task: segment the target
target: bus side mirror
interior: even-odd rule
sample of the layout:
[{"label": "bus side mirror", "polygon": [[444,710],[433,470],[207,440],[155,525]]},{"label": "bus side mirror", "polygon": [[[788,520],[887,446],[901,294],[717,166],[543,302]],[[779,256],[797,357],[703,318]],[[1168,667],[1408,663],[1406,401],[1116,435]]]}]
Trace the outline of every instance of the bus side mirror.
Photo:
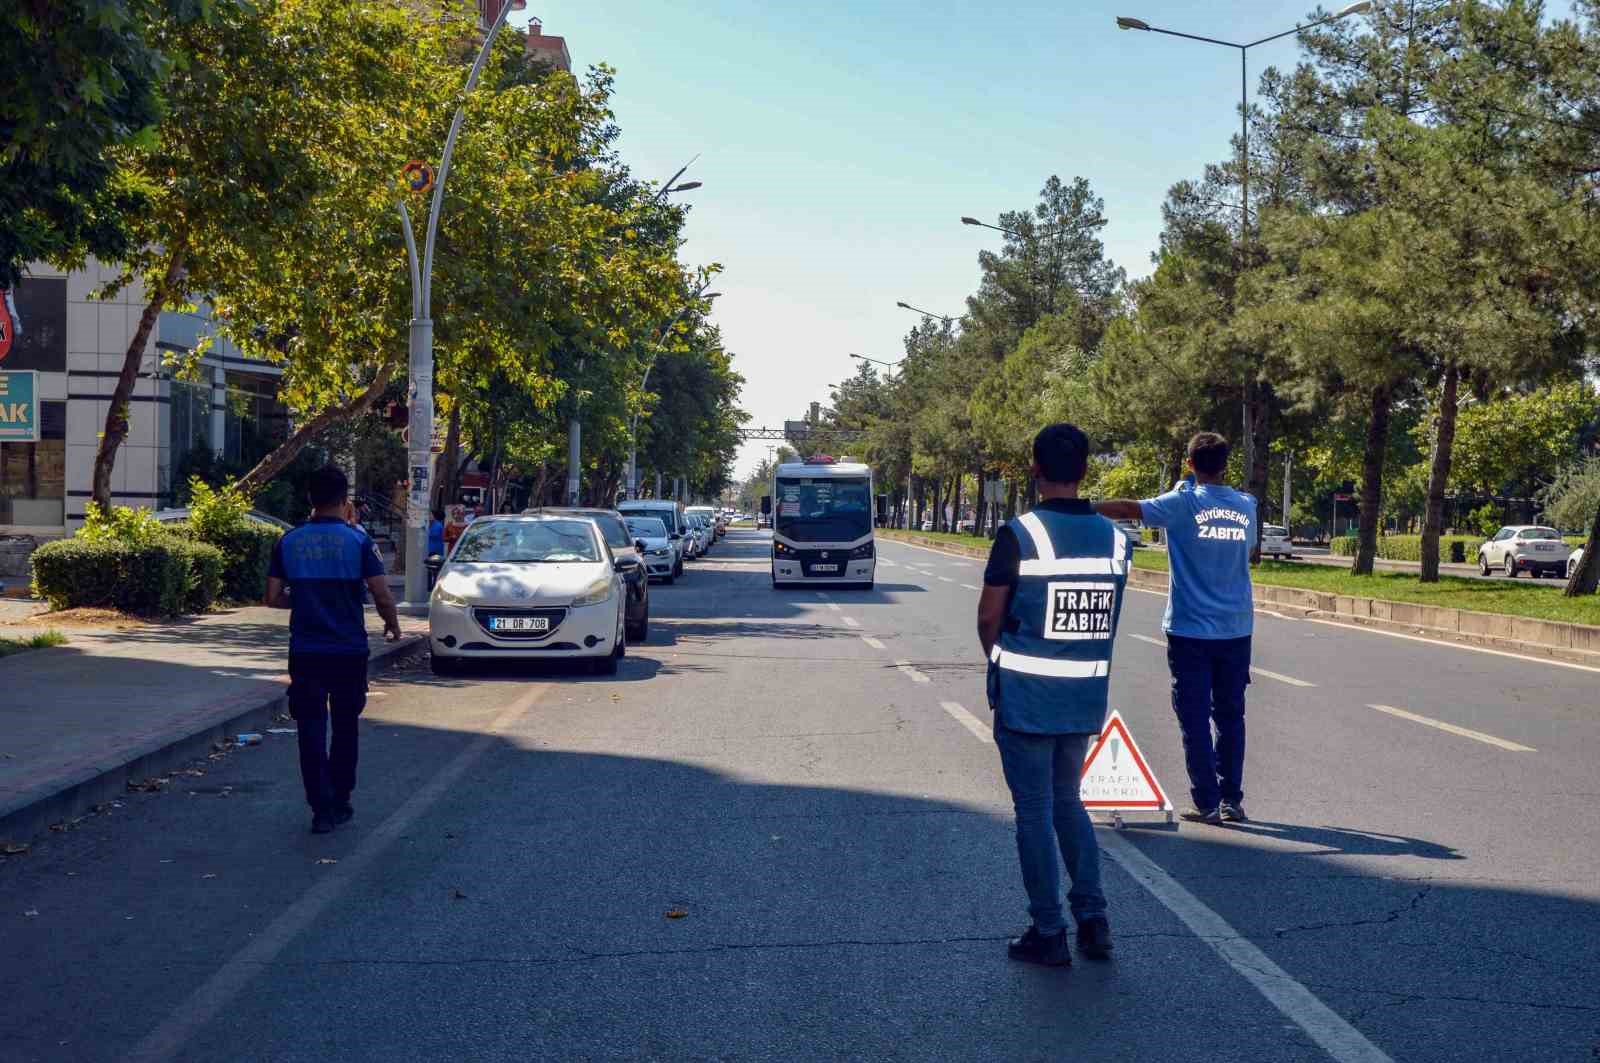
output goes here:
[{"label": "bus side mirror", "polygon": [[772,508],[772,498],[769,494],[761,497],[760,508],[760,512],[764,515],[770,515]]}]

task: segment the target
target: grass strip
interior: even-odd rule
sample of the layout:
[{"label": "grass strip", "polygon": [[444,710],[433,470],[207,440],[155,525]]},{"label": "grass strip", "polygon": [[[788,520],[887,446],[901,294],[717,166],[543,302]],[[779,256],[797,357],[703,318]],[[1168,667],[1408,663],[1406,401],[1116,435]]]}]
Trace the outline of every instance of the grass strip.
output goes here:
[{"label": "grass strip", "polygon": [[17,638],[0,637],[0,658],[31,650],[59,646],[65,644],[67,639],[61,632],[52,629],[29,637]]}]

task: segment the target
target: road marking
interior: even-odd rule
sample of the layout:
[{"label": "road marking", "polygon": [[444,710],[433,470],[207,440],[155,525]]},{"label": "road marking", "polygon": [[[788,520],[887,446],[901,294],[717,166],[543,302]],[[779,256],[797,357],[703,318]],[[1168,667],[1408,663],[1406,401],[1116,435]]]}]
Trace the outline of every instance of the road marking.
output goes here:
[{"label": "road marking", "polygon": [[1140,634],[1130,632],[1129,636],[1134,639],[1153,645],[1165,648],[1166,644],[1164,640]]},{"label": "road marking", "polygon": [[841,606],[838,604],[830,601],[826,603],[828,608],[832,611],[837,612],[841,612]]},{"label": "road marking", "polygon": [[859,628],[860,626],[859,622],[853,618],[845,615],[842,619],[845,625],[852,628]]},{"label": "road marking", "polygon": [[1390,706],[1371,703],[1368,707],[1395,717],[1435,728],[1449,733],[1468,738],[1514,752],[1538,752],[1534,748],[1474,730],[1447,723]]},{"label": "road marking", "polygon": [[1267,999],[1282,1014],[1297,1025],[1337,1063],[1393,1063],[1392,1059],[1280,967],[1119,833],[1103,829],[1096,832],[1104,851]]},{"label": "road marking", "polygon": [[937,577],[940,581],[948,583],[955,583],[956,581],[952,578],[941,575]]},{"label": "road marking", "polygon": [[876,638],[869,636],[861,636],[863,642],[872,648],[880,651],[885,649],[884,644]]},{"label": "road marking", "polygon": [[930,682],[929,677],[912,666],[910,662],[905,660],[896,660],[895,664],[898,670],[916,683],[926,684]]},{"label": "road marking", "polygon": [[[1254,674],[1286,683],[1295,686],[1305,688],[1314,688],[1316,684],[1269,670],[1253,666],[1249,669]],[[1164,647],[1168,644],[1164,640],[1136,633],[1129,632],[1129,637],[1157,646]]]},{"label": "road marking", "polygon": [[1600,674],[1600,667],[1592,666],[1549,658],[1532,656],[1425,637],[1393,632],[1367,626],[1313,618],[1306,618],[1305,622],[1335,626],[1344,629],[1434,645],[1515,659],[1541,665],[1558,667]]},{"label": "road marking", "polygon": [[988,744],[994,744],[992,728],[985,726],[983,722],[958,703],[947,701],[940,703],[945,711],[965,727],[979,740]]},{"label": "road marking", "polygon": [[401,806],[376,826],[328,875],[323,876],[196,989],[162,1023],[135,1045],[125,1059],[150,1063],[179,1056],[193,1036],[225,1010],[230,1002],[302,932],[314,923],[359,877],[445,795],[454,790],[458,781],[501,739],[501,734],[528,711],[549,690],[548,684],[537,684],[497,715],[486,731],[477,736]]},{"label": "road marking", "polygon": [[982,589],[976,585],[964,584],[960,584],[961,588],[971,591],[979,591]]},{"label": "road marking", "polygon": [[880,557],[877,562],[879,565],[887,567],[895,567],[900,563]]},{"label": "road marking", "polygon": [[940,556],[968,561],[973,560],[970,556],[910,543],[895,539],[885,539],[884,542],[893,544],[897,546],[933,553]]},{"label": "road marking", "polygon": [[815,592],[818,598],[823,600],[827,600],[829,596],[826,592],[819,590]]}]

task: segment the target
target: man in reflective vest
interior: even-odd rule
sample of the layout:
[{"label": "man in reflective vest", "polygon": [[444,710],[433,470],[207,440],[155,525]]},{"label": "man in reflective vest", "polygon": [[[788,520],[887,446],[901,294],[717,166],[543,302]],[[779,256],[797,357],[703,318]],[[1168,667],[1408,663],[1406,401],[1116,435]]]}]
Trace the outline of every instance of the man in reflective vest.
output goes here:
[{"label": "man in reflective vest", "polygon": [[1101,731],[1106,713],[1112,649],[1132,545],[1125,533],[1077,496],[1088,465],[1089,441],[1074,425],[1059,423],[1045,427],[1034,440],[1032,471],[1041,496],[1039,506],[1002,527],[992,548],[978,609],[978,634],[988,661],[988,696],[995,719],[995,739],[1016,813],[1016,842],[1033,925],[1008,946],[1013,960],[1067,967],[1071,962],[1063,915],[1057,845],[1072,883],[1067,898],[1076,927],[1079,953],[1104,960],[1112,949],[1095,831],[1079,797],[1081,771],[1090,741]]}]

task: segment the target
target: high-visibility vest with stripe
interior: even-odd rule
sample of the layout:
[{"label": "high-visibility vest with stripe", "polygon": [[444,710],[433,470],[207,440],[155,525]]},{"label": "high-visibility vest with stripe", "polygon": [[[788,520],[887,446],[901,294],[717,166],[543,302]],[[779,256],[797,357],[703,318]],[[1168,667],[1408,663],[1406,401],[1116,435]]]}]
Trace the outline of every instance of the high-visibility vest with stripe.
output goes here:
[{"label": "high-visibility vest with stripe", "polygon": [[1020,546],[1020,569],[1005,624],[991,654],[988,670],[989,697],[1000,724],[1015,731],[1050,734],[1097,733],[1102,727],[1107,708],[1110,666],[1131,548],[1127,535],[1110,520],[1094,514],[1061,513],[1043,509],[1025,514],[1008,523]]}]

